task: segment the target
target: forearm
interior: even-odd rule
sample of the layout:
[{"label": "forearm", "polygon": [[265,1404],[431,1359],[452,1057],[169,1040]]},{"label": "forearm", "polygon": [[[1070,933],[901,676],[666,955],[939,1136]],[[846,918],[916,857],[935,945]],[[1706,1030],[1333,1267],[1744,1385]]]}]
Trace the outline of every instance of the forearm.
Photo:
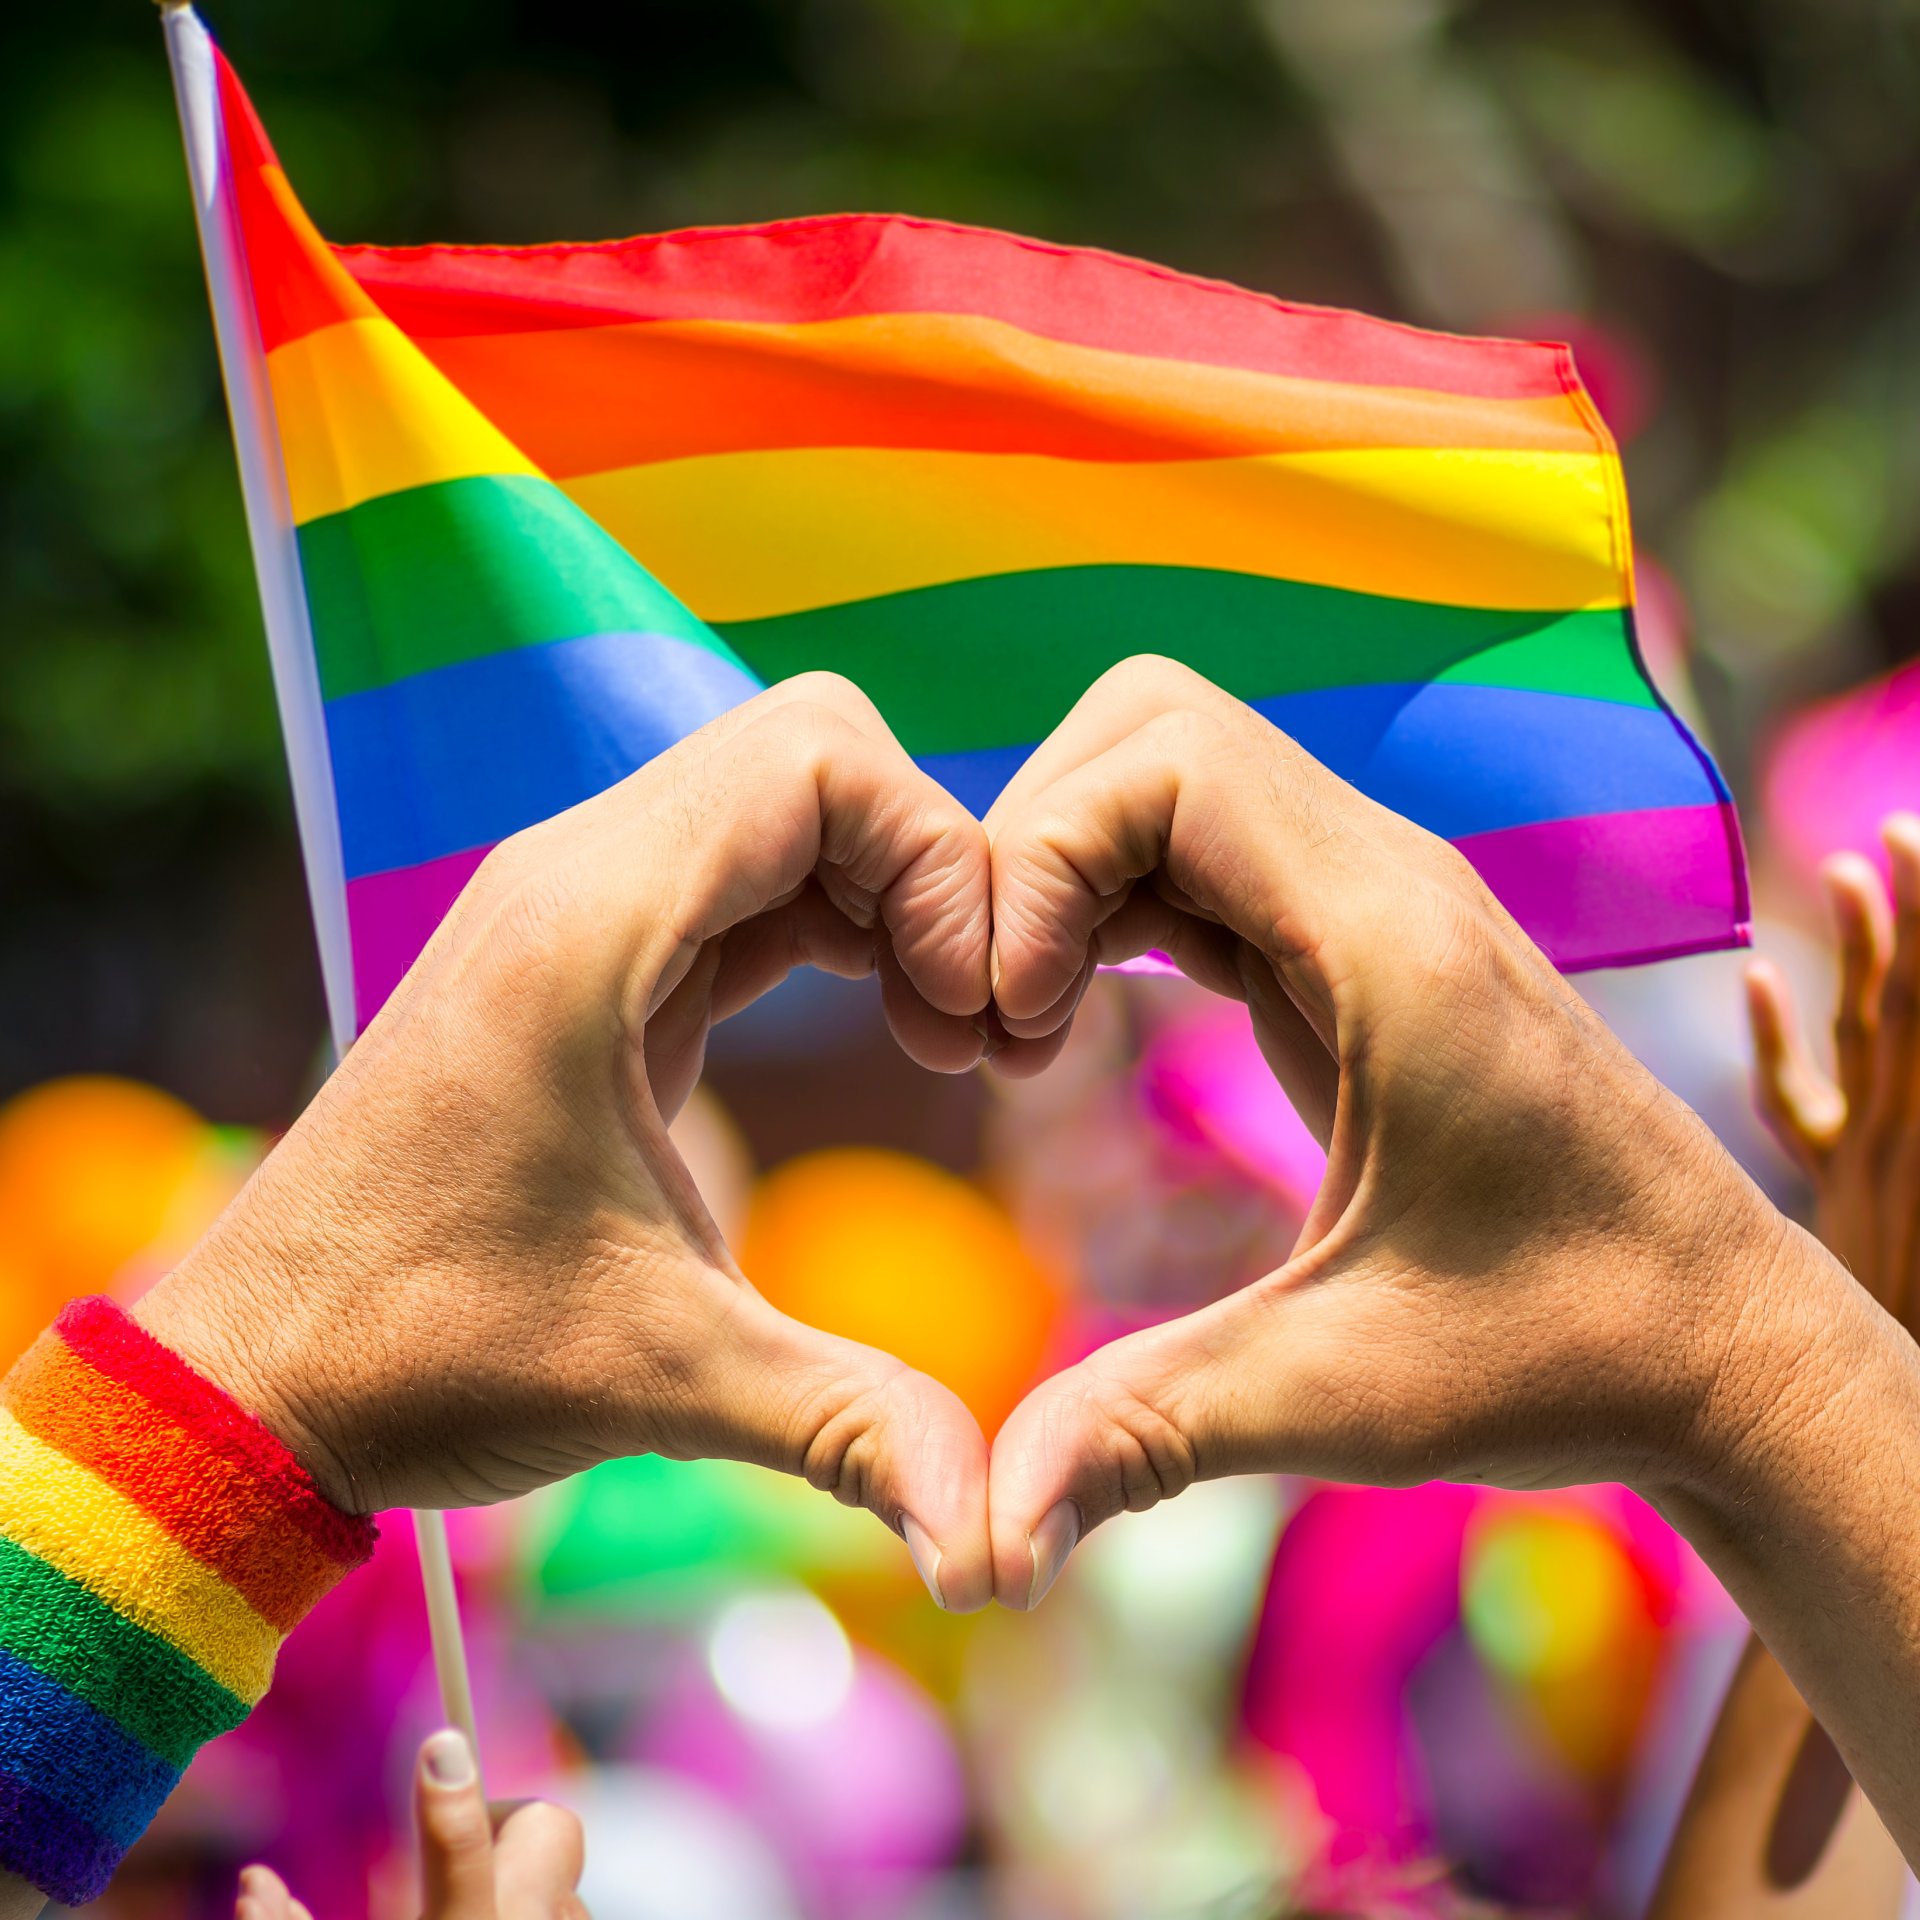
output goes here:
[{"label": "forearm", "polygon": [[1700,1438],[1698,1471],[1655,1497],[1713,1568],[1836,1744],[1847,1765],[1909,1860],[1920,1859],[1920,1416],[1920,1350],[1812,1238],[1793,1230],[1783,1260],[1724,1360],[1725,1381]]},{"label": "forearm", "polygon": [[1749,1642],[1684,1808],[1648,1920],[1896,1920],[1904,1888],[1903,1860],[1883,1824],[1856,1790],[1834,1746],[1778,1663],[1757,1638]]}]

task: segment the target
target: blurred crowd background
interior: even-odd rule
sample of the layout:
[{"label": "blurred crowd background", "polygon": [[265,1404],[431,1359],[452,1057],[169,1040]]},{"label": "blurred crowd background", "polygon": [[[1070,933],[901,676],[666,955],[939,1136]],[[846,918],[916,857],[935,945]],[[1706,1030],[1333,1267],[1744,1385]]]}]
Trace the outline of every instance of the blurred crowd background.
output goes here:
[{"label": "blurred crowd background", "polygon": [[[1907,0],[676,0],[617,10],[552,0],[208,0],[308,207],[340,239],[542,241],[838,209],[903,209],[1123,250],[1281,294],[1457,329],[1568,338],[1625,451],[1640,551],[1641,640],[1655,678],[1709,740],[1743,801],[1765,948],[1819,1000],[1824,966],[1812,867],[1920,785],[1920,9]],[[557,1793],[586,1814],[598,1920],[1268,1920],[1283,1913],[1636,1912],[1743,1629],[1697,1561],[1638,1501],[1607,1489],[1528,1499],[1435,1487],[1390,1495],[1257,1480],[1210,1487],[1095,1536],[1040,1614],[948,1620],[929,1607],[897,1541],[796,1485],[734,1467],[635,1461],[456,1527],[492,1787]],[[13,6],[0,35],[0,1345],[8,1358],[71,1292],[139,1289],[198,1232],[301,1105],[323,1066],[318,978],[167,77],[151,8],[132,0]],[[866,990],[805,978],[722,1031],[682,1144],[749,1272],[785,1306],[930,1366],[992,1424],[1036,1377],[1118,1330],[1213,1297],[1282,1259],[1319,1167],[1233,1013],[1163,980],[1101,982],[1058,1069],[1024,1087],[924,1078],[895,1055]],[[243,1858],[274,1860],[322,1917],[407,1914],[403,1789],[413,1743],[436,1719],[408,1524],[396,1516],[376,1562],[295,1635],[262,1713],[206,1752],[102,1910],[118,1919],[220,1913]],[[1797,1200],[1750,1115],[1733,956],[1581,982],[1618,1029],[1789,1206]]]}]

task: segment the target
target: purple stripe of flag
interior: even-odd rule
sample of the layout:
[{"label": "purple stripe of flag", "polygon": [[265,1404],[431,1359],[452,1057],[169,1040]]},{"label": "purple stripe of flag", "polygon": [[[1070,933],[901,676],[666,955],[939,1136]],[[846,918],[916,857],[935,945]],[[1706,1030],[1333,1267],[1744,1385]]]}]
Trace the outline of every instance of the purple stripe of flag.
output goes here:
[{"label": "purple stripe of flag", "polygon": [[349,880],[346,891],[353,964],[354,1000],[358,1031],[363,1031],[399,983],[492,846],[481,846],[417,865]]},{"label": "purple stripe of flag", "polygon": [[[1750,909],[1737,817],[1730,803],[1581,816],[1466,836],[1455,843],[1527,932],[1563,972],[1628,964],[1746,943]],[[483,847],[408,868],[356,879],[347,886],[357,1005],[363,1026],[389,995],[490,848]]]},{"label": "purple stripe of flag", "polygon": [[1576,817],[1466,836],[1454,842],[1505,906],[1560,969],[1566,972],[1643,962],[1748,942],[1750,907],[1737,815],[1730,803]]}]

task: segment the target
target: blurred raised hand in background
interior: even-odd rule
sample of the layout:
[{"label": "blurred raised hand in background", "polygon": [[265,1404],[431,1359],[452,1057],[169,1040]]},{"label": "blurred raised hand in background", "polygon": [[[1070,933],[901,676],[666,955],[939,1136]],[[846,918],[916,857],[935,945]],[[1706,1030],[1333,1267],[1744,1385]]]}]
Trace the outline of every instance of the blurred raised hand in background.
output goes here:
[{"label": "blurred raised hand in background", "polygon": [[[1840,983],[1832,1025],[1833,1072],[1817,1061],[1783,972],[1769,960],[1754,960],[1745,977],[1756,1059],[1758,1105],[1811,1185],[1816,1231],[1875,1299],[1920,1338],[1920,817],[1902,812],[1887,819],[1882,831],[1892,879],[1891,897],[1874,863],[1857,853],[1838,853],[1822,869],[1837,928]],[[1714,1920],[1714,1916],[1891,1916],[1899,1913],[1905,1881],[1899,1850],[1854,1786],[1833,1744],[1757,1635],[1748,1645],[1695,1782],[1655,1902],[1652,1920]]]},{"label": "blurred raised hand in background", "polygon": [[[489,1806],[470,1750],[461,1734],[449,1729],[435,1734],[424,1744],[415,1767],[414,1806],[421,1853],[422,1920],[587,1920],[587,1911],[575,1891],[583,1867],[581,1822],[564,1808],[538,1801]],[[233,1920],[312,1920],[311,1911],[273,1870],[257,1865],[243,1872]]]}]

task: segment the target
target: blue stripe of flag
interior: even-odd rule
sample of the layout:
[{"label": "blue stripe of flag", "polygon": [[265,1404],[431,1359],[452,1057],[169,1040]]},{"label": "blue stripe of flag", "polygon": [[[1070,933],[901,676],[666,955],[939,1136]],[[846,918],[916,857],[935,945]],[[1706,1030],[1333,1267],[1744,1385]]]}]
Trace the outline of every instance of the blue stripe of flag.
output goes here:
[{"label": "blue stripe of flag", "polygon": [[[327,714],[348,878],[410,866],[506,837],[598,793],[759,688],[750,675],[706,650],[668,636],[612,632],[499,653],[329,702]],[[1711,803],[1726,797],[1719,781],[1662,710],[1540,691],[1425,682],[1347,686],[1270,697],[1254,705],[1324,764],[1380,802],[1447,839],[1588,814]],[[984,813],[1032,745],[924,757],[919,763],[976,813]]]}]

